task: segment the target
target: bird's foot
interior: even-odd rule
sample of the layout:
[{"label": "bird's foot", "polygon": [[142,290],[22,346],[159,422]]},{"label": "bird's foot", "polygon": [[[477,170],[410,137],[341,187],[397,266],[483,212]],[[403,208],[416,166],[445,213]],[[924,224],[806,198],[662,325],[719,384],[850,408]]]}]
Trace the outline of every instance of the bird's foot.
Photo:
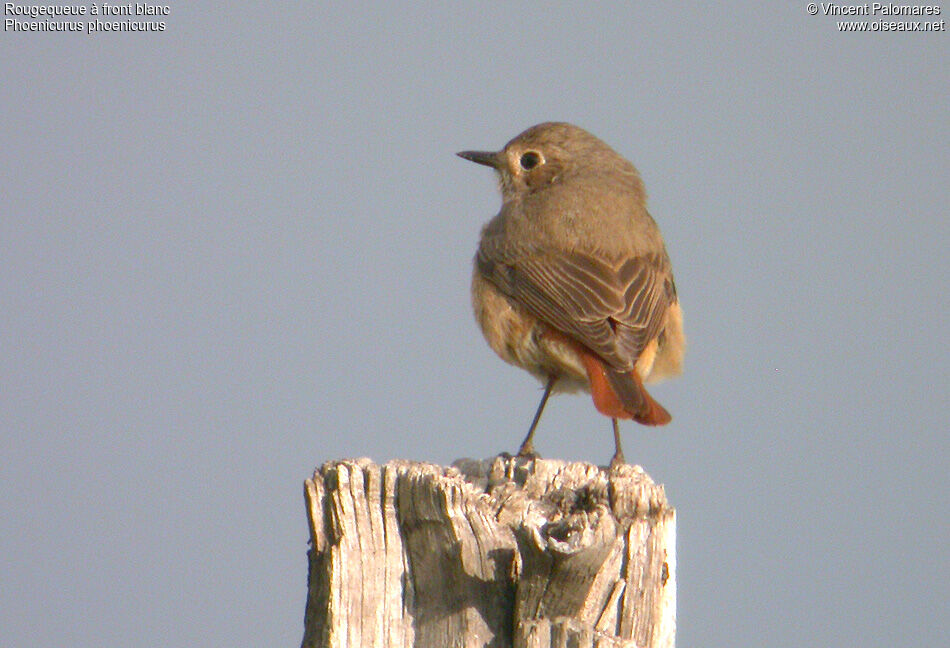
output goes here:
[{"label": "bird's foot", "polygon": [[626,464],[624,456],[622,452],[618,452],[613,455],[609,464],[609,469],[614,470]]},{"label": "bird's foot", "polygon": [[519,449],[516,456],[519,458],[521,458],[533,460],[540,459],[540,455],[536,452],[532,443],[528,442],[523,444]]}]

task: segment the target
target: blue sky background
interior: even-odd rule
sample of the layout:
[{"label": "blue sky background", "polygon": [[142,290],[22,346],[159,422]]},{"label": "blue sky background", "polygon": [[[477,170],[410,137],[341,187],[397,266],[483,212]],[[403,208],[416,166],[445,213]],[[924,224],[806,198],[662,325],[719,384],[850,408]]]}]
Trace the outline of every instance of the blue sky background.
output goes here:
[{"label": "blue sky background", "polygon": [[[838,33],[834,17],[808,15],[805,2],[642,5],[638,3],[441,3],[415,4],[174,3],[162,34],[0,33],[0,177],[4,188],[0,220],[0,632],[4,646],[298,646],[305,603],[307,531],[300,484],[323,461],[347,457],[404,458],[442,463],[516,450],[542,393],[539,383],[493,356],[474,324],[467,291],[479,228],[501,204],[490,172],[453,156],[458,149],[497,148],[534,122],[566,119],[597,134],[639,167],[673,261],[689,342],[685,375],[652,390],[675,418],[662,430],[623,425],[626,456],[664,484],[678,512],[678,638],[681,646],[936,646],[948,644],[948,205],[947,33]],[[559,396],[550,402],[535,442],[542,456],[606,463],[613,449],[609,424],[584,396]]]}]

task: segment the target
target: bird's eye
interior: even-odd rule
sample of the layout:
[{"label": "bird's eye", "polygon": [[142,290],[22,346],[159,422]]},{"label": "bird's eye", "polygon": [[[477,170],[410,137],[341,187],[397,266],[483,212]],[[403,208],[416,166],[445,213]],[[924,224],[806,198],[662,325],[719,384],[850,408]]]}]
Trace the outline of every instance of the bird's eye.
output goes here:
[{"label": "bird's eye", "polygon": [[537,152],[529,151],[521,155],[520,162],[521,167],[526,170],[530,170],[537,166],[541,161],[541,156]]}]

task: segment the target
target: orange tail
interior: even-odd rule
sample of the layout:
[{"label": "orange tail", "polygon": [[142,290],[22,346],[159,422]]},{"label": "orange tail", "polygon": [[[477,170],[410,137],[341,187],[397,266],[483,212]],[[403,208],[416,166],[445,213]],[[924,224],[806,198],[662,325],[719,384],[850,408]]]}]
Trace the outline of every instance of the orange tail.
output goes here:
[{"label": "orange tail", "polygon": [[671,421],[671,415],[649,395],[635,370],[625,373],[616,371],[606,366],[599,358],[584,350],[580,354],[590,381],[593,400],[598,411],[611,418],[632,419],[644,425],[665,425]]}]

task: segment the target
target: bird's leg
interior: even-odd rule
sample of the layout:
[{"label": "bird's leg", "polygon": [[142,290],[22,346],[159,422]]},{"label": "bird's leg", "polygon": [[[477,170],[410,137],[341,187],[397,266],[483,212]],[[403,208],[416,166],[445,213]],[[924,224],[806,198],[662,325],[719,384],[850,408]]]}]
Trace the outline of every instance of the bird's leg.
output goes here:
[{"label": "bird's leg", "polygon": [[535,455],[533,444],[533,436],[546,403],[557,379],[555,375],[550,375],[545,390],[535,415],[529,430],[518,451],[518,456],[531,456]]},{"label": "bird's leg", "polygon": [[618,422],[616,418],[612,418],[612,422],[615,445],[615,452],[610,463],[610,468],[614,468],[618,466],[626,463],[622,449]]}]

